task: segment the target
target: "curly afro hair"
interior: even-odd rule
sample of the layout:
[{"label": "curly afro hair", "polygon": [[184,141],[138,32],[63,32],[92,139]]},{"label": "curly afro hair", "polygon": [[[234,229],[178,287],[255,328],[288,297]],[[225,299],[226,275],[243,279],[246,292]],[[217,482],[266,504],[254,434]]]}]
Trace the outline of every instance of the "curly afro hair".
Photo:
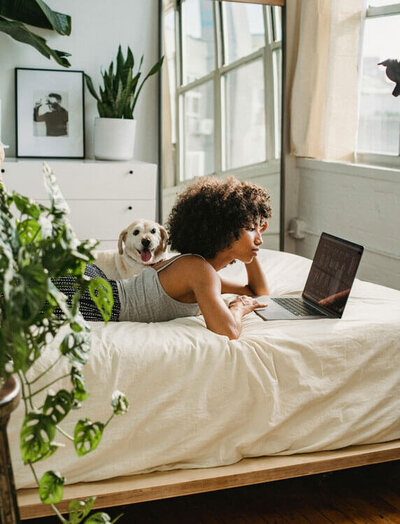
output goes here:
[{"label": "curly afro hair", "polygon": [[259,186],[245,181],[240,181],[233,177],[229,177],[225,180],[210,176],[201,178],[192,184],[178,196],[177,200],[169,216],[166,227],[169,233],[169,243],[172,249],[181,253],[191,253],[201,255],[205,258],[214,258],[218,252],[230,247],[234,241],[240,237],[240,230],[259,222],[263,222],[271,216],[270,197],[267,191]]}]

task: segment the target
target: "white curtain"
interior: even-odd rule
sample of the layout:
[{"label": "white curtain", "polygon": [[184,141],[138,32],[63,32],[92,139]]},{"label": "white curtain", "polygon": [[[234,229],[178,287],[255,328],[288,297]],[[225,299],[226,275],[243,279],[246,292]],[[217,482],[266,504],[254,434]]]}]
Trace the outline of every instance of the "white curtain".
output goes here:
[{"label": "white curtain", "polygon": [[[169,77],[171,73],[168,68],[168,60],[165,58],[161,72],[162,76],[162,100],[161,104],[162,110],[162,133],[161,131],[162,142],[161,146],[162,150],[162,184],[163,188],[174,186],[176,183],[174,153],[174,147],[172,143],[172,119],[174,116],[171,112]],[[163,43],[163,54],[166,55],[165,50],[165,40]]]},{"label": "white curtain", "polygon": [[171,102],[170,77],[174,72],[171,68],[171,63],[174,62],[175,46],[169,42],[169,47],[166,36],[165,17],[167,12],[173,12],[176,8],[175,0],[163,0],[162,7],[162,53],[164,56],[164,62],[161,70],[162,94],[161,106],[162,114],[161,146],[162,164],[162,188],[172,187],[176,185],[175,162],[175,146],[172,142],[172,133],[173,119],[176,116],[172,114]]},{"label": "white curtain", "polygon": [[[300,15],[298,19],[298,50],[291,92],[290,125],[291,153],[297,156],[331,160],[350,161],[354,160],[354,151],[357,126],[359,43],[363,0],[300,0]],[[286,3],[290,10],[290,2]]]}]

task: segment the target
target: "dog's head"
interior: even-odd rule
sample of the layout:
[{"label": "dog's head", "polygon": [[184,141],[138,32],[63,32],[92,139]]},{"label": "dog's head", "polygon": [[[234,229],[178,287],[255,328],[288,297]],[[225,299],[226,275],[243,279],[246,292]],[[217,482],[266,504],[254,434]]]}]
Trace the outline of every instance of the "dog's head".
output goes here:
[{"label": "dog's head", "polygon": [[[120,233],[118,244],[119,254],[121,255],[125,253],[125,258],[128,262],[130,260],[143,265],[151,265],[162,259],[167,248],[168,235],[164,227],[157,223],[149,220],[142,219],[138,219],[131,224]],[[123,244],[125,244],[125,251],[123,245]]]}]

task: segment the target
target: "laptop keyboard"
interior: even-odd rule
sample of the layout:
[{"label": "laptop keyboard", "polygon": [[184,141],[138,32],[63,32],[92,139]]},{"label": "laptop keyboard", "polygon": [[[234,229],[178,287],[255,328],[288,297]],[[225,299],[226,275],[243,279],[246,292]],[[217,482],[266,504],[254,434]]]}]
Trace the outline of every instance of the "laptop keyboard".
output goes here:
[{"label": "laptop keyboard", "polygon": [[284,297],[286,298],[273,298],[271,299],[292,313],[297,316],[301,316],[320,315],[319,311],[309,306],[302,300],[294,297],[292,298]]}]

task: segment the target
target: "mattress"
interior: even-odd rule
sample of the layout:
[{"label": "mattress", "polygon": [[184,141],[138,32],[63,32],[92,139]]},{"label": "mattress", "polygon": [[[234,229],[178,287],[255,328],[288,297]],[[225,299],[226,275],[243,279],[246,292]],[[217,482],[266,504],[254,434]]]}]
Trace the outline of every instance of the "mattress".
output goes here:
[{"label": "mattress", "polygon": [[[130,402],[130,410],[126,415],[115,417],[106,429],[99,447],[92,453],[78,459],[70,441],[46,461],[36,463],[39,475],[50,469],[59,471],[72,483],[175,468],[202,468],[235,463],[245,457],[281,455],[337,449],[352,445],[384,442],[400,438],[400,292],[356,279],[342,319],[264,321],[253,312],[243,319],[243,332],[237,341],[208,331],[201,316],[150,324],[126,322],[105,324],[92,322],[92,347],[90,359],[83,371],[90,394],[80,410],[72,412],[61,426],[71,434],[77,419],[86,417],[104,423],[111,413],[110,400],[114,390],[123,390]],[[298,294],[303,288],[311,262],[300,256],[262,249],[259,256],[267,276],[272,294]],[[18,446],[23,410],[20,405],[9,422],[9,438],[17,488],[34,486],[30,470],[21,463]],[[56,357],[57,338],[35,365],[35,374],[46,368]],[[224,275],[244,284],[245,272],[242,264],[236,263],[223,270]],[[49,373],[48,382],[66,372],[68,367],[59,365]],[[69,382],[66,378],[57,385],[69,388]],[[56,440],[63,443],[64,437],[59,433]]]}]

